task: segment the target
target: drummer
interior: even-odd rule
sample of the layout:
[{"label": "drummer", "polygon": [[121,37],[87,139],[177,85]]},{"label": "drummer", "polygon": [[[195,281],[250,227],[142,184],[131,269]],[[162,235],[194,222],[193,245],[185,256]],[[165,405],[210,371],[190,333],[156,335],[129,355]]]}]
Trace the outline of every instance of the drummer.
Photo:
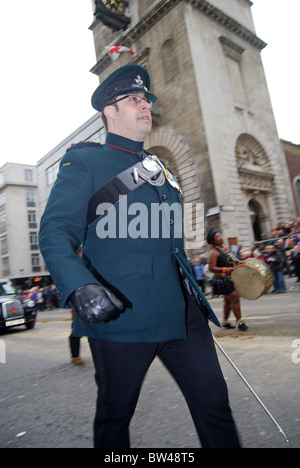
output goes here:
[{"label": "drummer", "polygon": [[242,318],[239,294],[235,289],[234,283],[231,279],[231,274],[235,265],[239,263],[239,260],[235,259],[232,254],[225,250],[223,238],[220,232],[214,229],[210,229],[207,236],[207,243],[211,245],[211,250],[209,258],[209,269],[214,275],[212,279],[213,285],[213,291],[215,295],[224,295],[224,319],[222,325],[225,328],[230,329],[237,328],[228,321],[231,310],[232,310],[236,318],[236,325],[240,331],[246,331],[248,327]]}]

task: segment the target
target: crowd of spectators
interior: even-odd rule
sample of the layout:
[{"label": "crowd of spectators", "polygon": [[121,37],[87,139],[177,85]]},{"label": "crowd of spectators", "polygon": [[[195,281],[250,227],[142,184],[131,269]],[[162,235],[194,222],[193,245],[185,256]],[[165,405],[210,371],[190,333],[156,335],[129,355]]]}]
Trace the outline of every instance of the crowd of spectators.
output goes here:
[{"label": "crowd of spectators", "polygon": [[[248,247],[239,247],[233,251],[234,255],[241,260],[253,257],[265,261],[270,267],[272,271],[274,279],[274,293],[285,292],[286,288],[285,286],[284,275],[291,277],[296,277],[296,281],[300,283],[300,218],[287,220],[284,224],[279,223],[271,229],[270,233],[266,233],[261,236],[261,240]],[[31,299],[35,301],[37,310],[49,310],[60,307],[59,296],[54,284],[43,287],[36,286],[21,292],[21,296],[27,299]],[[204,294],[206,291],[206,286],[210,276],[206,258],[200,257],[191,262],[198,283]]]},{"label": "crowd of spectators", "polygon": [[[285,288],[282,283],[284,280],[284,275],[291,277],[297,277],[296,281],[300,283],[300,218],[289,220],[282,224],[278,223],[276,227],[272,228],[270,234],[263,234],[261,241],[255,242],[249,249],[241,249],[239,252],[239,258],[242,260],[250,256],[264,260],[270,267],[273,273],[275,287],[274,292],[284,292]],[[278,286],[278,280],[281,284]]]},{"label": "crowd of spectators", "polygon": [[23,299],[30,299],[34,301],[36,305],[36,309],[39,311],[45,310],[49,310],[60,307],[59,296],[56,288],[54,284],[50,285],[43,287],[37,286],[21,291],[20,294]]},{"label": "crowd of spectators", "polygon": [[[264,261],[268,264],[272,271],[274,279],[274,288],[272,292],[277,293],[285,292],[286,289],[284,276],[295,277],[296,281],[300,283],[300,218],[296,219],[290,219],[283,223],[279,223],[268,233],[262,234],[260,241],[256,241],[250,246],[246,247],[236,246],[232,246],[232,252],[239,260],[243,260],[253,257]],[[206,286],[209,281],[211,274],[208,268],[207,259],[199,257],[191,262],[198,283],[204,293],[206,292]]]}]

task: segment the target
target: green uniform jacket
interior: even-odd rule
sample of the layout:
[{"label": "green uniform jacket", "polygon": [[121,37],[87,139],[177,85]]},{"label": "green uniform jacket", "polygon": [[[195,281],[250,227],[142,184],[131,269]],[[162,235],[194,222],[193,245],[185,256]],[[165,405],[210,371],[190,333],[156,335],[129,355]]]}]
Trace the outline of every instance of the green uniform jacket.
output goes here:
[{"label": "green uniform jacket", "polygon": [[[119,342],[158,342],[186,338],[186,308],[176,262],[173,252],[176,248],[184,254],[183,235],[179,238],[174,238],[178,223],[174,213],[171,209],[169,219],[161,214],[161,224],[168,223],[168,235],[151,236],[151,205],[165,204],[169,205],[181,203],[181,197],[178,191],[167,182],[161,187],[153,186],[147,183],[130,193],[121,203],[128,205],[128,214],[120,208],[121,202],[116,204],[108,213],[106,226],[97,220],[88,228],[86,222],[89,199],[103,186],[121,172],[142,160],[143,144],[109,133],[106,142],[102,147],[96,144],[83,144],[70,149],[62,159],[59,173],[49,198],[41,223],[39,240],[41,251],[54,282],[61,296],[63,304],[67,308],[69,295],[76,289],[84,285],[98,282],[106,286],[122,300],[126,307],[125,311],[116,319],[96,324],[84,324],[76,316],[74,324],[74,335]],[[145,206],[149,213],[148,235],[145,234],[145,215],[143,219],[143,225],[139,227],[139,215],[145,214]],[[99,238],[99,232],[106,228],[111,237]],[[82,261],[76,254],[76,250],[82,243],[83,249]],[[128,227],[129,235],[124,234],[124,224]],[[140,227],[142,233],[138,238],[135,234]],[[131,205],[138,202],[144,205]]]}]

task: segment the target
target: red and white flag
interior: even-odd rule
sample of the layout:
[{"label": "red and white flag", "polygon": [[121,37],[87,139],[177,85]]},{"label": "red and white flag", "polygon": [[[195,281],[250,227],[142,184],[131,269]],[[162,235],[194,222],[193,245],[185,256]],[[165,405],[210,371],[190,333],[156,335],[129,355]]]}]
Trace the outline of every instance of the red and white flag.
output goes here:
[{"label": "red and white flag", "polygon": [[125,46],[118,46],[118,45],[116,46],[108,47],[109,52],[112,59],[114,60],[120,56],[120,54],[124,53],[128,53],[132,55],[136,54],[135,53],[134,51]]}]

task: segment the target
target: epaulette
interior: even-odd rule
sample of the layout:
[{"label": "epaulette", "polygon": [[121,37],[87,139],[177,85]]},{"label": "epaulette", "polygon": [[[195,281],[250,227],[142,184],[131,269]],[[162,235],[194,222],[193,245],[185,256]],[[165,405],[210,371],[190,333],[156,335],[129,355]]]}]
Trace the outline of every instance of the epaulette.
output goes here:
[{"label": "epaulette", "polygon": [[102,145],[99,143],[92,142],[86,141],[81,141],[81,142],[74,144],[73,144],[65,151],[68,152],[74,149],[89,147],[95,147],[102,148]]}]

